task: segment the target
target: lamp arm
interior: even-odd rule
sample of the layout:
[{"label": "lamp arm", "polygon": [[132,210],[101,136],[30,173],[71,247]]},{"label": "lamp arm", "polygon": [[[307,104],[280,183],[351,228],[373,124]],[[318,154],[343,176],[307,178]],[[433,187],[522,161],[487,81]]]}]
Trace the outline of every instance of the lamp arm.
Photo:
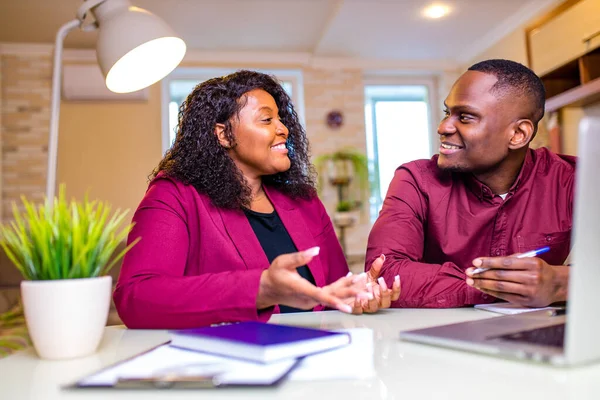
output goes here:
[{"label": "lamp arm", "polygon": [[59,116],[60,110],[61,75],[63,43],[64,39],[68,33],[81,25],[81,22],[78,18],[63,25],[57,32],[54,51],[52,84],[50,110],[51,108],[48,147],[48,160],[46,190],[46,198],[52,206],[55,195],[56,179]]}]

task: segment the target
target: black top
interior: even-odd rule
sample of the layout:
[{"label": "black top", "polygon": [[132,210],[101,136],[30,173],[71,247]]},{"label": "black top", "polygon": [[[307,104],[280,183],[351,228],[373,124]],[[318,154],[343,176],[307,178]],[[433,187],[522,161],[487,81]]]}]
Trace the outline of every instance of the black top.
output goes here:
[{"label": "black top", "polygon": [[[283,254],[296,252],[298,251],[276,211],[269,213],[262,213],[243,208],[243,210],[270,263],[278,256]],[[298,273],[314,285],[315,281],[308,267],[305,265],[297,268]],[[309,310],[303,310],[283,305],[279,305],[281,314],[282,313],[311,311]]]}]

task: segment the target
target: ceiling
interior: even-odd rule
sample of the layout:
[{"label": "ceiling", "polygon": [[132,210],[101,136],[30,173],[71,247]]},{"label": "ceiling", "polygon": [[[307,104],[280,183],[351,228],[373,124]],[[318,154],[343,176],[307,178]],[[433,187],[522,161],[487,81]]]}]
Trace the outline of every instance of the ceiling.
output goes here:
[{"label": "ceiling", "polygon": [[[558,4],[560,0],[441,0],[437,2],[450,6],[452,11],[447,17],[436,20],[427,19],[422,16],[423,8],[434,2],[426,0],[130,0],[134,5],[144,8],[162,17],[186,42],[189,48],[214,52],[303,52],[318,56],[337,56],[389,60],[435,60],[466,61],[533,17]],[[74,18],[78,7],[82,4],[82,0],[0,0],[0,42],[52,43],[56,32],[61,25]],[[64,46],[74,48],[93,48],[97,34],[75,31],[67,36]]]}]

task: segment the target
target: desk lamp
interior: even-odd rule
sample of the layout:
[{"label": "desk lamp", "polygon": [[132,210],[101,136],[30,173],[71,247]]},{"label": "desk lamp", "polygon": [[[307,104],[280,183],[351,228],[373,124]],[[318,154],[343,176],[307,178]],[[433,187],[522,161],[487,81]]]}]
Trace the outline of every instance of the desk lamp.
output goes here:
[{"label": "desk lamp", "polygon": [[127,93],[142,89],[155,83],[174,70],[184,57],[186,49],[184,41],[176,35],[166,23],[153,14],[143,9],[132,6],[129,0],[85,0],[77,12],[77,18],[63,25],[57,32],[54,51],[48,155],[48,164],[46,196],[51,205],[55,194],[61,78],[63,42],[68,33],[77,28],[86,31],[99,30],[96,48],[97,59],[108,89],[117,93]]}]

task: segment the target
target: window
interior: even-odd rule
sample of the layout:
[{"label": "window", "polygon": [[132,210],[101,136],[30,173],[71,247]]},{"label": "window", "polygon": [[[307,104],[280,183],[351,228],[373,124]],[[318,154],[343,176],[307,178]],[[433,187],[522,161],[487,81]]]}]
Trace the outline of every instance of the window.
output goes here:
[{"label": "window", "polygon": [[367,154],[369,161],[371,186],[370,211],[372,220],[376,219],[390,183],[397,167],[404,163],[418,159],[430,158],[433,152],[432,145],[432,123],[430,105],[431,85],[377,85],[365,85],[365,113],[367,144]]},{"label": "window", "polygon": [[[162,147],[163,153],[171,146],[175,138],[178,119],[179,108],[181,104],[197,84],[214,77],[226,75],[234,72],[239,69],[217,69],[195,68],[178,68],[166,78],[162,82]],[[304,125],[304,106],[302,72],[299,70],[257,70],[257,71],[273,75],[279,80],[283,87],[290,96],[301,121]]]}]

